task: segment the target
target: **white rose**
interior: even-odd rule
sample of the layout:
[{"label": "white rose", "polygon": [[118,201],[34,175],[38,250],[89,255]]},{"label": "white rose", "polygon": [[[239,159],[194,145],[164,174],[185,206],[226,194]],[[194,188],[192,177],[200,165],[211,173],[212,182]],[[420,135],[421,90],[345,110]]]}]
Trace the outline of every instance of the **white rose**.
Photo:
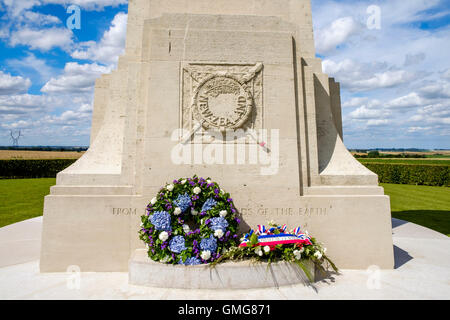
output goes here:
[{"label": "white rose", "polygon": [[211,257],[211,252],[209,251],[202,251],[201,254],[201,258],[204,260],[209,260]]},{"label": "white rose", "polygon": [[299,252],[302,254],[305,250],[305,249],[306,248],[302,247]]},{"label": "white rose", "polygon": [[317,259],[321,259],[322,257],[322,253],[320,251],[316,251],[314,254],[314,255]]},{"label": "white rose", "polygon": [[141,221],[140,227],[143,228],[144,225]]},{"label": "white rose", "polygon": [[194,210],[196,209],[191,209],[191,214],[194,216],[198,215],[198,211]]},{"label": "white rose", "polygon": [[207,181],[208,184],[211,184],[212,182],[209,178]]},{"label": "white rose", "polygon": [[157,202],[157,198],[155,197],[151,200],[151,204],[153,205]]},{"label": "white rose", "polygon": [[323,253],[325,254],[327,252],[327,248],[323,248]]},{"label": "white rose", "polygon": [[300,250],[295,250],[293,253],[295,257],[295,259],[300,260],[301,258],[301,254]]},{"label": "white rose", "polygon": [[167,232],[164,231],[159,234],[159,239],[164,242],[169,238],[169,236]]},{"label": "white rose", "polygon": [[184,233],[189,233],[190,231],[190,227],[187,225],[185,224],[182,226],[183,228]]},{"label": "white rose", "polygon": [[165,188],[169,191],[173,191],[174,187],[174,185],[172,184],[169,185]]},{"label": "white rose", "polygon": [[271,252],[270,251],[270,247],[269,246],[265,246],[264,248],[264,252],[267,253]]},{"label": "white rose", "polygon": [[218,238],[222,238],[224,234],[224,232],[220,229],[219,229],[215,231],[214,236]]},{"label": "white rose", "polygon": [[220,192],[223,194],[226,192],[222,189],[220,189]]},{"label": "white rose", "polygon": [[167,263],[169,261],[170,257],[168,256],[166,256],[159,262],[163,263]]},{"label": "white rose", "polygon": [[176,207],[174,211],[174,214],[177,215],[177,216],[181,214],[182,212],[181,208],[177,207]]},{"label": "white rose", "polygon": [[222,210],[222,212],[221,210],[219,214],[220,216],[221,217],[225,218],[227,216],[228,212],[226,210]]},{"label": "white rose", "polygon": [[149,245],[147,243],[146,245],[146,249],[148,250],[149,249]]},{"label": "white rose", "polygon": [[183,185],[188,181],[185,179],[181,181],[181,185],[182,183]]},{"label": "white rose", "polygon": [[194,193],[198,195],[200,192],[201,194],[201,188],[199,187],[195,187],[193,190]]},{"label": "white rose", "polygon": [[257,249],[255,251],[256,254],[260,256],[264,255],[263,254],[263,252],[261,248],[262,247],[257,247]]}]

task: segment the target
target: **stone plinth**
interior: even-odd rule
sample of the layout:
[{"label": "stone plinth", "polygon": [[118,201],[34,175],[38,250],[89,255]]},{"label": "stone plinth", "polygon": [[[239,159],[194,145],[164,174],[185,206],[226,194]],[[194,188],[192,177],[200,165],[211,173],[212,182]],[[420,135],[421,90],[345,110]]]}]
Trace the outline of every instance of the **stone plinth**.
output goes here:
[{"label": "stone plinth", "polygon": [[[152,261],[148,257],[145,249],[136,250],[129,263],[129,283],[135,285],[162,288],[193,289],[245,289],[278,287],[303,283],[307,285],[310,283],[302,269],[295,264],[283,262],[268,264],[263,263],[243,262],[228,262],[219,264],[214,267],[207,265],[192,266],[174,265],[168,265]],[[311,275],[314,277],[315,269],[313,264],[308,262],[306,265]]]}]

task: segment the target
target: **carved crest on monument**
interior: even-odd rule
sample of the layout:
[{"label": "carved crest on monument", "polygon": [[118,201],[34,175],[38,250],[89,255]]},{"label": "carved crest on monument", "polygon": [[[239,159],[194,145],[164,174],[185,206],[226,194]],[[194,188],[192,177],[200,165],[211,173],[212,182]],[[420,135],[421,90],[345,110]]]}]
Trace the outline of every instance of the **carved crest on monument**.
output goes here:
[{"label": "carved crest on monument", "polygon": [[193,132],[201,128],[208,130],[217,130],[221,132],[240,129],[259,129],[263,127],[263,86],[262,75],[263,67],[262,63],[248,64],[227,64],[185,63],[182,68],[182,76],[181,127],[189,132]]}]

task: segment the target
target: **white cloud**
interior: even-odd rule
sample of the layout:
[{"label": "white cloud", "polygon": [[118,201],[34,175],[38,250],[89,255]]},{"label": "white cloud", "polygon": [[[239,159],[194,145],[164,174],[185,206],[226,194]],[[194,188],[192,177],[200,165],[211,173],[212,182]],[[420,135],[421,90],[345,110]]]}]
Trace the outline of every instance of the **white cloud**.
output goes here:
[{"label": "white cloud", "polygon": [[24,45],[29,47],[34,50],[48,51],[54,48],[60,48],[64,50],[68,50],[71,46],[73,42],[72,39],[73,34],[69,29],[65,28],[57,28],[55,27],[47,29],[32,29],[25,27],[18,30],[12,32],[10,39],[10,46]]},{"label": "white cloud", "polygon": [[367,126],[380,126],[387,125],[391,123],[391,121],[387,119],[371,119],[367,122]]},{"label": "white cloud", "polygon": [[356,34],[362,30],[363,26],[359,23],[355,21],[352,17],[344,17],[333,21],[329,27],[325,29],[319,30],[316,35],[316,48],[319,53],[325,53],[335,49],[340,45],[344,44],[352,35]]},{"label": "white cloud", "polygon": [[429,98],[433,99],[442,98],[450,98],[450,83],[435,82],[435,83],[430,84],[420,88],[420,93],[426,97]]},{"label": "white cloud", "polygon": [[368,106],[363,105],[349,114],[348,116],[350,119],[365,120],[383,119],[389,116],[390,114],[391,113],[387,110],[381,109],[382,108],[377,109],[373,109],[366,107]]},{"label": "white cloud", "polygon": [[408,128],[408,132],[411,133],[422,132],[429,131],[433,128],[429,126],[430,127],[410,127]]},{"label": "white cloud", "polygon": [[23,12],[16,20],[15,22],[21,22],[26,24],[39,26],[41,27],[46,25],[61,24],[61,20],[58,17],[50,15],[42,14],[37,12],[26,10],[28,11]]},{"label": "white cloud", "polygon": [[77,5],[85,9],[90,10],[101,10],[105,7],[110,6],[115,7],[119,5],[126,4],[128,3],[128,0],[42,0],[40,1],[44,4],[49,3],[53,4],[72,5]]},{"label": "white cloud", "polygon": [[29,120],[17,120],[19,121],[8,123],[4,123],[0,126],[4,128],[4,129],[8,129],[12,130],[17,129],[27,129],[31,127],[33,127],[34,124],[33,121]]},{"label": "white cloud", "polygon": [[366,97],[356,97],[344,102],[342,105],[343,108],[346,108],[359,107],[365,103],[367,102],[368,98]]},{"label": "white cloud", "polygon": [[119,5],[123,5],[128,3],[128,0],[2,0],[7,9],[8,13],[14,17],[18,17],[24,11],[32,8],[38,6],[49,4],[55,4],[66,5],[66,6],[74,4],[79,6],[86,10],[103,10],[104,8],[109,6],[116,7]]},{"label": "white cloud", "polygon": [[0,95],[14,95],[24,93],[26,93],[31,85],[31,81],[20,76],[11,76],[10,74],[6,74],[0,70]]},{"label": "white cloud", "polygon": [[369,91],[382,88],[389,88],[398,86],[410,82],[414,77],[414,73],[404,70],[382,70],[387,68],[386,64],[382,63],[358,63],[348,58],[338,62],[328,59],[324,60],[322,64],[323,72],[335,78],[340,82],[342,88],[353,92],[360,91]]},{"label": "white cloud", "polygon": [[34,54],[28,52],[28,55],[19,59],[12,59],[6,60],[6,65],[13,70],[17,71],[19,73],[30,73],[35,76],[37,75],[40,81],[47,81],[56,72],[55,68],[48,65],[46,60],[37,58]]},{"label": "white cloud", "polygon": [[45,93],[60,93],[64,94],[73,93],[89,93],[93,91],[96,79],[102,74],[111,72],[112,68],[110,67],[101,66],[95,63],[93,64],[80,64],[73,62],[65,64],[64,74],[56,78],[51,78],[43,87],[41,91]]},{"label": "white cloud", "polygon": [[43,95],[22,94],[20,95],[0,96],[0,115],[9,114],[24,114],[30,117],[30,113],[40,111],[51,109],[52,106],[59,105],[62,103],[55,98]]},{"label": "white cloud", "polygon": [[413,92],[409,94],[392,100],[388,102],[386,106],[389,108],[412,108],[420,106],[421,106],[426,102],[415,92]]},{"label": "white cloud", "polygon": [[4,5],[6,6],[6,11],[7,9],[8,13],[14,17],[18,17],[24,10],[30,9],[35,6],[40,4],[40,0],[3,0]]},{"label": "white cloud", "polygon": [[360,91],[369,90],[393,87],[407,82],[411,80],[414,75],[409,72],[402,70],[396,71],[388,71],[380,73],[376,73],[367,79],[361,80],[357,80],[352,83],[350,89],[355,91],[362,90]]},{"label": "white cloud", "polygon": [[92,60],[107,64],[117,64],[118,58],[124,51],[126,36],[127,14],[120,12],[114,18],[109,29],[104,33],[102,38],[99,43],[91,41],[89,42],[81,43],[81,48],[73,52],[71,56],[76,59],[85,60]]}]

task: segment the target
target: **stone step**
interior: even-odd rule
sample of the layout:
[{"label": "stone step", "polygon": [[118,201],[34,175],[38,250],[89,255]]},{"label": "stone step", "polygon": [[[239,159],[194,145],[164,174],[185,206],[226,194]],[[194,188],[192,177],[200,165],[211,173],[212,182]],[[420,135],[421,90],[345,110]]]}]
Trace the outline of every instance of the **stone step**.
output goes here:
[{"label": "stone step", "polygon": [[[134,253],[129,263],[129,283],[133,285],[162,288],[191,289],[239,289],[262,288],[277,288],[283,286],[299,284],[310,285],[309,281],[302,269],[293,263],[281,262],[268,264],[266,263],[257,263],[249,261],[235,262],[228,262],[219,264],[214,267],[207,265],[192,266],[176,265],[171,265],[155,262],[148,258],[146,249],[138,249]],[[311,275],[314,277],[315,268],[313,263],[305,263]]]}]

